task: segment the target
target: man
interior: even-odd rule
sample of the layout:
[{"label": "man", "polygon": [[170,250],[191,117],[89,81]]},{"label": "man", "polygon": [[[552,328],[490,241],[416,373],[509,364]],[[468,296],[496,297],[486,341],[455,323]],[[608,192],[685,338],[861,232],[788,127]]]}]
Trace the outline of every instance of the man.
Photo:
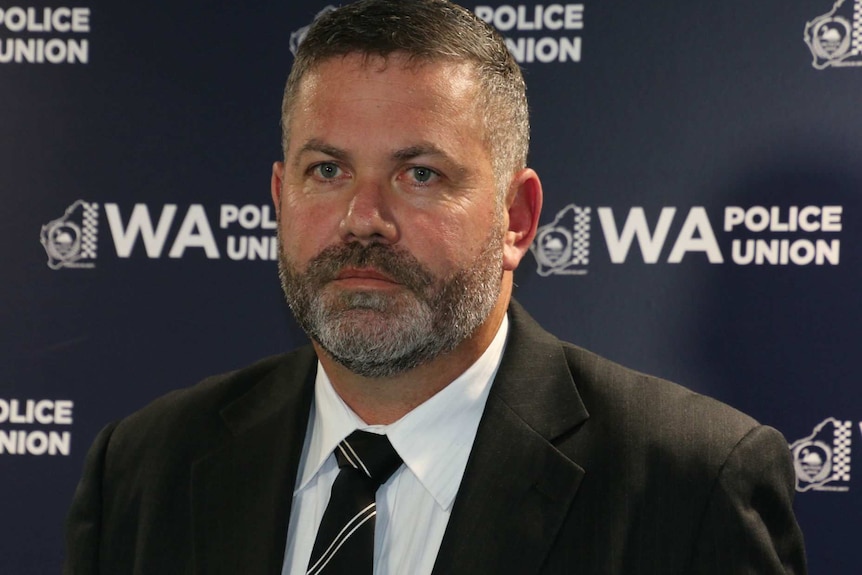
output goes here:
[{"label": "man", "polygon": [[628,370],[548,335],[512,300],[512,275],[535,236],[542,200],[540,178],[526,166],[528,127],[523,80],[501,37],[470,13],[443,0],[367,0],[330,12],[313,25],[300,48],[286,88],[282,113],[284,160],[273,167],[272,196],[279,215],[280,275],[288,303],[313,343],[306,347],[171,394],[99,434],[69,516],[67,573],[317,573],[315,538],[338,488],[341,441],[360,428],[387,436],[399,458],[396,472],[376,491],[377,517],[373,530],[374,573],[396,574],[740,574],[805,573],[802,538],[792,512],[793,472],[784,438],[733,409],[669,383]]}]

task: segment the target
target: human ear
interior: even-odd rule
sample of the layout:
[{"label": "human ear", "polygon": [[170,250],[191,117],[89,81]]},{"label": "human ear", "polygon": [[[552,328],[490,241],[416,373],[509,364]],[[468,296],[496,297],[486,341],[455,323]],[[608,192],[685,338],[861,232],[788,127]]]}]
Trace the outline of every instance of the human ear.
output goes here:
[{"label": "human ear", "polygon": [[529,168],[524,168],[515,175],[509,188],[505,205],[508,216],[508,227],[506,231],[503,252],[503,269],[509,271],[515,270],[536,236],[543,198],[541,182],[535,171]]},{"label": "human ear", "polygon": [[283,162],[274,162],[272,167],[271,186],[271,194],[276,213],[280,212],[280,202],[284,173],[284,166]]}]

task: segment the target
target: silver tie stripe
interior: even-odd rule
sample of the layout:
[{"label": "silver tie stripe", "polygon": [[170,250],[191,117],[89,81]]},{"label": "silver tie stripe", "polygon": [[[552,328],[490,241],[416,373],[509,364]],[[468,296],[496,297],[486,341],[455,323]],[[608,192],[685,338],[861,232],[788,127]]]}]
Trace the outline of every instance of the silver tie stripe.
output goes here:
[{"label": "silver tie stripe", "polygon": [[373,555],[373,532],[376,513],[375,492],[401,464],[400,459],[385,436],[356,431],[338,445],[335,455],[339,463],[340,471],[332,488],[331,498],[322,520],[306,575],[317,575],[333,573],[371,574]]},{"label": "silver tie stripe", "polygon": [[[350,537],[358,529],[369,520],[376,516],[376,502],[369,505],[354,516],[342,529],[323,554],[307,571],[307,575],[319,575],[334,555]],[[355,469],[361,470],[371,479],[371,474],[366,466],[346,438],[336,447]]]}]

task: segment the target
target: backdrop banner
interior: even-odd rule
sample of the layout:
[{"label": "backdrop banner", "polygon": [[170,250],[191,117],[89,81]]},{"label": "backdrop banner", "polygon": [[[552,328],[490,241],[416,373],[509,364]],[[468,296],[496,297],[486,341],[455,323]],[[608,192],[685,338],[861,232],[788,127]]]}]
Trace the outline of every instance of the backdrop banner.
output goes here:
[{"label": "backdrop banner", "polygon": [[[862,574],[862,554],[855,545],[862,528],[862,389],[854,355],[860,351],[862,268],[856,243],[862,243],[862,0],[768,0],[725,2],[584,0],[573,4],[483,2],[466,6],[501,31],[526,74],[533,126],[530,163],[544,179],[545,207],[538,237],[516,275],[516,297],[551,332],[626,365],[665,377],[731,404],[785,433],[797,467],[797,514],[806,538],[811,573]],[[305,342],[284,304],[276,274],[275,216],[269,193],[271,163],[280,158],[279,102],[295,49],[315,15],[331,8],[327,0],[287,1],[248,6],[188,0],[129,3],[92,0],[72,4],[1,0],[0,10],[0,289],[0,571],[16,575],[58,573],[64,555],[61,529],[88,447],[101,427],[138,409],[161,394]]]}]

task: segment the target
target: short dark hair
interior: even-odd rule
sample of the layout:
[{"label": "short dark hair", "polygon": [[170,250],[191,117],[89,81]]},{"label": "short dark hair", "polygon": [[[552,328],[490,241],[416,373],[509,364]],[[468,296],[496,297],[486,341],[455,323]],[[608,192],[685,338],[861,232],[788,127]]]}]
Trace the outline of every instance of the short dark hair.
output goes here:
[{"label": "short dark hair", "polygon": [[282,106],[282,147],[286,155],[289,142],[289,118],[302,80],[308,72],[326,60],[354,53],[386,57],[393,53],[402,53],[415,62],[442,61],[468,62],[473,63],[479,85],[477,108],[482,114],[485,143],[491,155],[497,184],[502,195],[512,175],[525,166],[529,142],[529,122],[524,80],[520,68],[509,51],[504,40],[495,29],[468,10],[445,0],[361,0],[322,14],[312,25],[297,49],[296,57],[286,85]]}]

